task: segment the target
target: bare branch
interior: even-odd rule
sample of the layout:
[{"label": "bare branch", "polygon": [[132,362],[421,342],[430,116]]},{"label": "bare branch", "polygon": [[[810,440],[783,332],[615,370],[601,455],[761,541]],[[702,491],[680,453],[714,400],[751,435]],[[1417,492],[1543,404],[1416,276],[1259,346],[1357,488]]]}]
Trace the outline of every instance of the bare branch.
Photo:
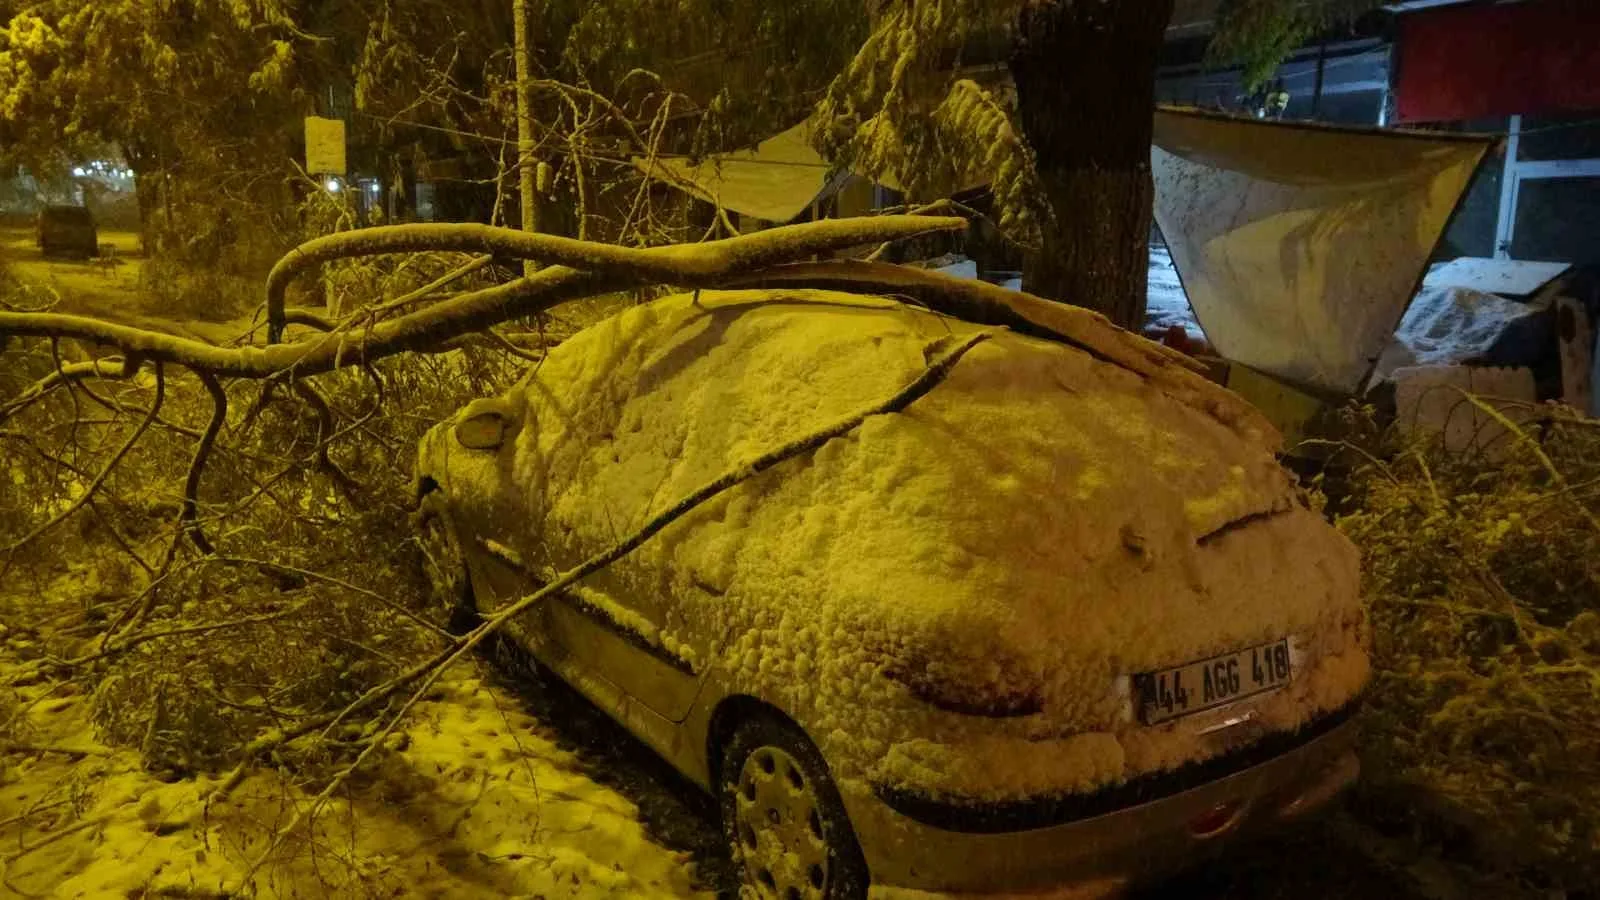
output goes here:
[{"label": "bare branch", "polygon": [[[129,437],[119,448],[95,478],[67,508],[3,550],[8,565],[11,557],[20,549],[66,520],[93,497],[101,485],[143,435],[155,418],[163,402],[165,393],[165,379],[162,365],[158,362],[155,367],[156,379],[156,394],[149,411]],[[0,572],[4,572],[4,566],[0,566]]]},{"label": "bare branch", "polygon": [[217,437],[226,421],[228,402],[226,394],[215,376],[203,371],[196,372],[213,402],[213,412],[194,454],[186,479],[179,522],[198,551],[203,555],[211,555],[215,548],[204,534],[198,522],[198,494],[204,467]]},{"label": "bare branch", "polygon": [[[696,245],[633,249],[507,231],[519,241],[520,250],[545,252],[545,241],[563,241],[561,255],[592,251],[596,272],[587,272],[556,264],[517,281],[464,294],[360,331],[320,336],[301,342],[260,347],[224,348],[193,339],[97,319],[60,314],[0,312],[0,331],[21,335],[83,339],[117,346],[129,353],[227,377],[268,378],[290,372],[304,376],[408,352],[430,349],[448,339],[546,309],[558,303],[660,281],[708,286],[788,260],[935,231],[958,230],[966,225],[960,218],[889,216],[807,223]],[[333,258],[334,248],[357,255],[418,250],[459,249],[419,239],[418,232],[402,231],[399,238],[367,244],[345,242],[325,245],[319,256],[291,255],[279,267],[278,297],[268,316],[283,315],[281,292],[288,278],[310,266]],[[350,233],[359,235],[428,227],[407,225]]]},{"label": "bare branch", "polygon": [[0,409],[0,421],[12,417],[45,397],[53,390],[67,383],[93,378],[126,379],[137,371],[137,367],[129,367],[121,357],[109,357],[85,362],[60,365],[52,373],[25,389],[14,399]]}]

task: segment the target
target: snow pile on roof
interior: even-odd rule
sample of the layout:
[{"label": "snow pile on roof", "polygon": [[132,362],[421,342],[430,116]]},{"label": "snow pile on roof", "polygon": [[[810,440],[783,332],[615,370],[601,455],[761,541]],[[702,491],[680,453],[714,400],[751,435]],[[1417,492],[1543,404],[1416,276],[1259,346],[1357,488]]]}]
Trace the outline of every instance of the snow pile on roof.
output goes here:
[{"label": "snow pile on roof", "polygon": [[1402,367],[1450,365],[1484,359],[1510,332],[1532,326],[1533,320],[1549,311],[1547,305],[1504,298],[1495,294],[1461,287],[1425,288],[1418,293],[1396,332],[1394,341],[1380,359],[1375,377],[1381,380]]},{"label": "snow pile on roof", "polygon": [[[590,584],[628,599],[658,625],[664,642],[705,651],[736,688],[768,698],[797,718],[827,753],[839,777],[987,798],[1091,787],[1218,752],[1195,733],[1205,717],[1147,730],[1131,722],[1125,676],[1283,637],[1299,638],[1296,682],[1257,706],[1263,724],[1288,728],[1346,700],[1367,675],[1354,635],[1359,609],[1355,550],[1315,514],[1294,504],[1290,482],[1269,452],[1132,372],[1069,346],[997,331],[956,365],[949,379],[902,414],[873,417],[853,433],[752,479],[681,520]],[[528,404],[510,472],[486,461],[450,474],[452,490],[501,497],[515,489],[525,558],[558,568],[609,544],[722,472],[888,397],[916,377],[943,342],[978,328],[883,299],[813,291],[749,291],[666,298],[602,323],[555,349],[517,397]],[[1034,696],[1044,705],[1039,715],[999,719],[941,711],[913,697],[905,684],[961,702]]]},{"label": "snow pile on roof", "polygon": [[[490,898],[541,896],[578,898],[711,896],[695,890],[688,859],[651,841],[630,801],[585,777],[576,758],[556,746],[532,719],[462,669],[445,676],[432,699],[419,703],[396,753],[387,754],[355,790],[326,805],[312,841],[298,836],[258,876],[256,897],[407,897]],[[30,698],[29,732],[39,744],[89,749],[82,761],[56,753],[7,754],[0,778],[0,837],[14,849],[61,835],[7,865],[7,884],[43,897],[207,896],[239,889],[243,875],[270,837],[308,797],[271,769],[249,777],[228,800],[214,804],[197,827],[167,825],[191,819],[214,782],[208,779],[163,783],[142,770],[136,753],[95,747],[83,697]]]}]

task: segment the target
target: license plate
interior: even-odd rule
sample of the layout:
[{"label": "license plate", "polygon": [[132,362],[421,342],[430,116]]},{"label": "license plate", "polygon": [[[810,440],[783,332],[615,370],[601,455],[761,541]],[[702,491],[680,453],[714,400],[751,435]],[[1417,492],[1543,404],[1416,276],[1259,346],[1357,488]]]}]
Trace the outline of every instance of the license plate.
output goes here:
[{"label": "license plate", "polygon": [[1284,639],[1168,669],[1134,676],[1134,687],[1139,700],[1140,719],[1145,725],[1154,724],[1199,712],[1280,688],[1290,682],[1291,664],[1288,640]]}]

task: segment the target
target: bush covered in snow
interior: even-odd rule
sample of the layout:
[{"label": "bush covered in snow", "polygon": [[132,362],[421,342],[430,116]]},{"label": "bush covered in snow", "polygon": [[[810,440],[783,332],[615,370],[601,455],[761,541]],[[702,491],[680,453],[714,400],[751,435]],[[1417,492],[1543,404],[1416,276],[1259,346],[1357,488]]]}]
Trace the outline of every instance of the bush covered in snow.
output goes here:
[{"label": "bush covered in snow", "polygon": [[1535,425],[1511,434],[1516,446],[1498,454],[1450,453],[1429,442],[1386,446],[1357,469],[1340,526],[1362,549],[1375,630],[1375,678],[1367,725],[1366,769],[1369,798],[1432,840],[1467,840],[1473,862],[1524,878],[1532,888],[1569,888],[1600,883],[1600,424],[1551,406]]}]

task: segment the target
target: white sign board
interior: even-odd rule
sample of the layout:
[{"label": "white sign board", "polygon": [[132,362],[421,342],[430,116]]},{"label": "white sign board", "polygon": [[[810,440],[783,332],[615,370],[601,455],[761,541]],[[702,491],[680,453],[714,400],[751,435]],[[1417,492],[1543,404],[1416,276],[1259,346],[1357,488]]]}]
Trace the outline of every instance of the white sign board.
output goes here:
[{"label": "white sign board", "polygon": [[310,116],[305,119],[306,171],[315,175],[335,175],[342,176],[346,174],[346,155],[345,124],[343,120]]}]

